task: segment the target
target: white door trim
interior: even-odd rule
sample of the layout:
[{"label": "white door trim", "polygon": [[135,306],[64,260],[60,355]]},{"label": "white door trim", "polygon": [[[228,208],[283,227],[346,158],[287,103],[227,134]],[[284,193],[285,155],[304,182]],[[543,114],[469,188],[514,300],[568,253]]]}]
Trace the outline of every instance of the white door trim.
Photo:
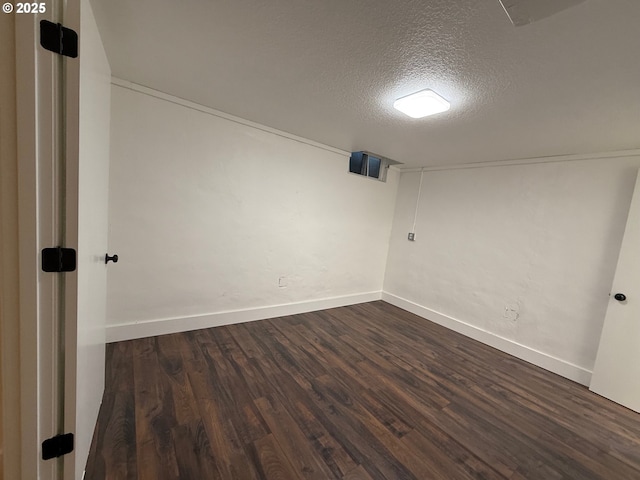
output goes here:
[{"label": "white door trim", "polygon": [[34,18],[30,15],[16,16],[16,58],[21,60],[16,62],[17,140],[18,171],[19,257],[20,280],[19,284],[20,326],[20,395],[21,453],[21,468],[22,478],[38,478],[39,453],[40,449],[38,443],[39,431],[36,413],[38,409],[38,320],[37,297],[38,293],[37,278],[37,176],[36,165],[37,151],[36,70],[36,57],[35,46],[37,42]]},{"label": "white door trim", "polygon": [[15,104],[16,95],[15,28],[15,17],[6,16],[0,17],[0,31],[2,46],[0,90],[1,102],[3,106],[0,117],[0,265],[0,338],[2,397],[1,421],[3,458],[1,464],[0,478],[21,478],[21,443],[13,440],[20,431],[20,419],[17,413],[20,409],[20,398],[19,299],[19,278],[18,255],[19,251],[18,230],[18,194],[17,190],[18,174],[17,152],[16,148],[17,132]]},{"label": "white door trim", "polygon": [[[67,191],[77,191],[77,184],[58,181],[65,173],[58,168],[62,142],[57,125],[59,114],[55,107],[60,90],[58,73],[65,61],[57,55],[41,48],[39,38],[39,21],[45,19],[56,22],[62,20],[62,8],[72,13],[71,19],[79,18],[79,0],[56,1],[46,2],[47,13],[15,15],[16,35],[16,95],[18,182],[18,235],[20,354],[20,450],[21,478],[45,480],[60,479],[64,464],[65,480],[74,479],[73,461],[65,458],[42,461],[41,444],[43,440],[67,431],[68,425],[75,425],[75,401],[68,405],[62,398],[71,390],[75,396],[74,377],[69,386],[68,371],[75,368],[75,334],[65,338],[65,388],[62,392],[59,376],[62,356],[57,342],[61,334],[60,324],[68,331],[75,332],[75,317],[76,273],[59,274],[42,272],[40,258],[42,247],[68,246],[59,224],[61,204],[58,185],[67,185]],[[76,122],[66,134],[66,143],[71,145],[71,154],[65,156],[71,164],[72,172],[77,174],[77,93],[67,96],[67,106]],[[72,201],[73,210],[66,215],[65,228],[71,227],[71,248],[77,245],[77,200]],[[63,283],[67,286],[64,300],[58,295]],[[64,311],[64,324],[55,321]]]}]

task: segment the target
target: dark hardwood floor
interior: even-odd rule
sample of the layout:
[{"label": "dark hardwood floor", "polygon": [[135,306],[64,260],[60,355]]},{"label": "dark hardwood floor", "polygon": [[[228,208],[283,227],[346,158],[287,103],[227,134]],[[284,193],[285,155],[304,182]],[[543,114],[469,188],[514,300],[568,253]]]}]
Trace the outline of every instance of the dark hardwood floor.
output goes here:
[{"label": "dark hardwood floor", "polygon": [[112,344],[108,345],[106,390],[87,466],[86,480],[115,479],[280,479],[284,480],[459,479],[604,479],[609,480],[640,479],[640,416],[594,394],[583,387],[380,301],[306,314]]}]

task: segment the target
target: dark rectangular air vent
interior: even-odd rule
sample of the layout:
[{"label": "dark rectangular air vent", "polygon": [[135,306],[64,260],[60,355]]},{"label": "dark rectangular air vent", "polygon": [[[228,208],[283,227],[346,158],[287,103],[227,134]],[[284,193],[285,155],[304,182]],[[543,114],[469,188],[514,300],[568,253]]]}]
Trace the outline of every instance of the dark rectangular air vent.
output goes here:
[{"label": "dark rectangular air vent", "polygon": [[401,163],[364,151],[358,151],[351,154],[349,165],[349,172],[375,179],[385,182],[389,166],[395,164]]}]

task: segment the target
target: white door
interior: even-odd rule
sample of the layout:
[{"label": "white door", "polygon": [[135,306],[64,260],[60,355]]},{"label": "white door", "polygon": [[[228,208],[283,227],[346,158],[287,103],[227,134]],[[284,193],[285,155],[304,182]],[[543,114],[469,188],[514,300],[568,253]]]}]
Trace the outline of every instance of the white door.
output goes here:
[{"label": "white door", "polygon": [[640,291],[638,287],[640,283],[640,175],[639,173],[632,200],[612,288],[610,298],[590,387],[592,391],[640,413]]},{"label": "white door", "polygon": [[[80,0],[79,4],[80,14],[79,83],[78,123],[74,128],[68,128],[68,133],[74,136],[78,150],[75,189],[69,191],[69,197],[76,195],[77,200],[74,205],[77,230],[78,258],[76,312],[76,365],[70,365],[69,376],[75,375],[75,382],[66,382],[75,387],[74,391],[68,390],[67,395],[69,404],[75,399],[75,424],[72,428],[75,434],[75,450],[74,455],[75,477],[65,476],[65,480],[82,479],[104,389],[107,268],[118,268],[114,263],[106,264],[108,229],[108,200],[111,73],[89,0]],[[67,86],[77,95],[78,83],[68,82]],[[65,473],[73,468],[65,465]]]}]

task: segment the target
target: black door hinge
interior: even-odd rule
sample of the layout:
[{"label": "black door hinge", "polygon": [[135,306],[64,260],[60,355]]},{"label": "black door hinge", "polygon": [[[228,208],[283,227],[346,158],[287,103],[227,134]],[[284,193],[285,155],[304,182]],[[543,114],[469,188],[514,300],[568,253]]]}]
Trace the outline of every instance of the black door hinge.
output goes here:
[{"label": "black door hinge", "polygon": [[42,270],[45,272],[71,272],[76,270],[77,262],[77,255],[75,250],[71,248],[53,247],[55,248],[46,248],[42,250]]},{"label": "black door hinge", "polygon": [[58,23],[54,23],[43,19],[40,23],[40,40],[41,46],[48,50],[52,51],[61,55],[76,58],[78,55],[78,35],[74,30],[67,28]]},{"label": "black door hinge", "polygon": [[46,460],[59,457],[71,453],[74,449],[74,436],[72,433],[68,433],[49,438],[42,443],[42,459]]}]

